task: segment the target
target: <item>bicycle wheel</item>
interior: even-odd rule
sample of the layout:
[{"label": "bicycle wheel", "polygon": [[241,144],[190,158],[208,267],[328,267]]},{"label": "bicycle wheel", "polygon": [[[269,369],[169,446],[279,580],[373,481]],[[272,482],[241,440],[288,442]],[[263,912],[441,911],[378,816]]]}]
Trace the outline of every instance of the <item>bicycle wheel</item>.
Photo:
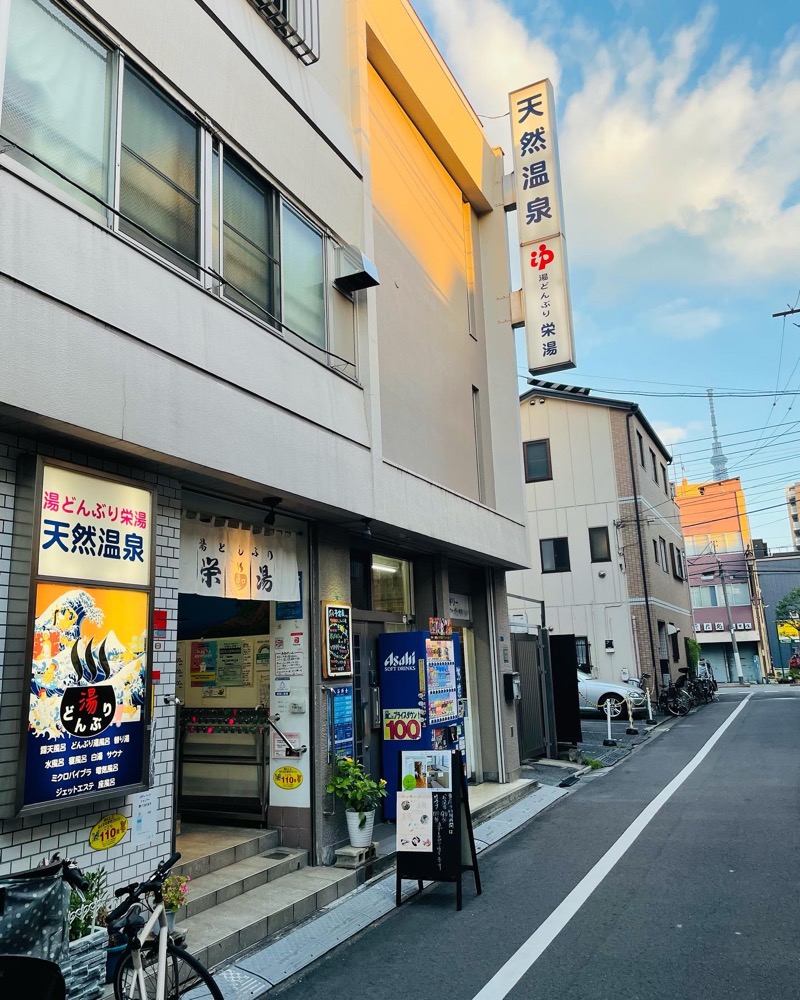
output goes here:
[{"label": "bicycle wheel", "polygon": [[[207,970],[189,953],[168,942],[167,951],[167,966],[165,976],[165,1000],[178,1000],[183,997],[192,1000],[224,1000],[222,993]],[[158,949],[149,947],[141,950],[144,990],[142,994],[134,968],[132,952],[127,951],[119,963],[114,980],[114,1000],[157,1000]]]}]

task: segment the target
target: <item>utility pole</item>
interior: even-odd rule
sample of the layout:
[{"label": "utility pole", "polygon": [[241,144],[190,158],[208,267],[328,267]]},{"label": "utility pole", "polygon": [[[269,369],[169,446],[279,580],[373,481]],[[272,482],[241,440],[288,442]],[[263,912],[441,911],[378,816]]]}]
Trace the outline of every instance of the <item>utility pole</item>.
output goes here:
[{"label": "utility pole", "polygon": [[730,632],[735,663],[737,674],[737,680],[740,686],[745,686],[740,656],[730,609],[725,574],[722,563],[718,558],[718,566],[719,574],[722,586],[724,600],[727,616],[728,627]]}]

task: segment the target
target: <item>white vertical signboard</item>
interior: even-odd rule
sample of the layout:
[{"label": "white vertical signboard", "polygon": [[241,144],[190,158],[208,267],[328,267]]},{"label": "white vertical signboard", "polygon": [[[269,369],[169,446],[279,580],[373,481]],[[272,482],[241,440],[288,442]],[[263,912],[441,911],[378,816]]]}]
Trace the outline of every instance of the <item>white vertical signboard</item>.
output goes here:
[{"label": "white vertical signboard", "polygon": [[552,85],[548,79],[511,93],[509,98],[512,129],[514,171],[528,361],[529,372],[537,375],[576,367],[562,208],[560,173]]}]

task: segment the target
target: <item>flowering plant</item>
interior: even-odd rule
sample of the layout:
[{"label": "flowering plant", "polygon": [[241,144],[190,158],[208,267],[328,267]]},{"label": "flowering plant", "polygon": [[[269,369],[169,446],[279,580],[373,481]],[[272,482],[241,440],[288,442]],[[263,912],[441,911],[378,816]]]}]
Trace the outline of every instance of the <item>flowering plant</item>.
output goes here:
[{"label": "flowering plant", "polygon": [[366,823],[366,812],[374,810],[386,794],[386,783],[384,779],[374,780],[366,773],[362,764],[350,757],[338,757],[334,774],[326,790],[344,801],[347,809],[359,812],[359,829],[363,829]]},{"label": "flowering plant", "polygon": [[181,906],[185,904],[188,893],[188,884],[190,880],[189,876],[170,874],[164,881],[162,885],[162,895],[164,906],[167,911],[177,911]]}]

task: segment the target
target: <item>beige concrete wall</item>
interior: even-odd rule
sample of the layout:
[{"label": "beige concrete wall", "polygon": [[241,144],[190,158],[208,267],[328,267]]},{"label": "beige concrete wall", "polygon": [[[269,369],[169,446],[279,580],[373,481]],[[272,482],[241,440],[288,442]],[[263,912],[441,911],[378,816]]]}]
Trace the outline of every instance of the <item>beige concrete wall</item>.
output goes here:
[{"label": "beige concrete wall", "polygon": [[[694,638],[688,580],[678,580],[673,571],[669,545],[684,551],[685,547],[680,527],[680,512],[671,495],[667,460],[643,423],[634,415],[630,420],[630,446],[633,456],[633,478],[631,472],[626,410],[610,410],[615,470],[620,499],[622,545],[625,553],[627,583],[641,672],[660,675],[658,621],[678,628],[678,661],[674,660],[671,641],[667,641],[671,673],[676,677],[678,668],[686,665],[684,639]],[[637,505],[640,521],[643,561],[640,555],[636,518]],[[666,571],[661,564],[661,538],[666,546]],[[642,436],[645,462],[641,461],[637,432]],[[658,483],[653,473],[651,452],[656,456]],[[667,489],[664,488],[662,465],[667,469]],[[644,597],[649,601],[649,617]],[[658,561],[654,544],[658,545]]]}]

